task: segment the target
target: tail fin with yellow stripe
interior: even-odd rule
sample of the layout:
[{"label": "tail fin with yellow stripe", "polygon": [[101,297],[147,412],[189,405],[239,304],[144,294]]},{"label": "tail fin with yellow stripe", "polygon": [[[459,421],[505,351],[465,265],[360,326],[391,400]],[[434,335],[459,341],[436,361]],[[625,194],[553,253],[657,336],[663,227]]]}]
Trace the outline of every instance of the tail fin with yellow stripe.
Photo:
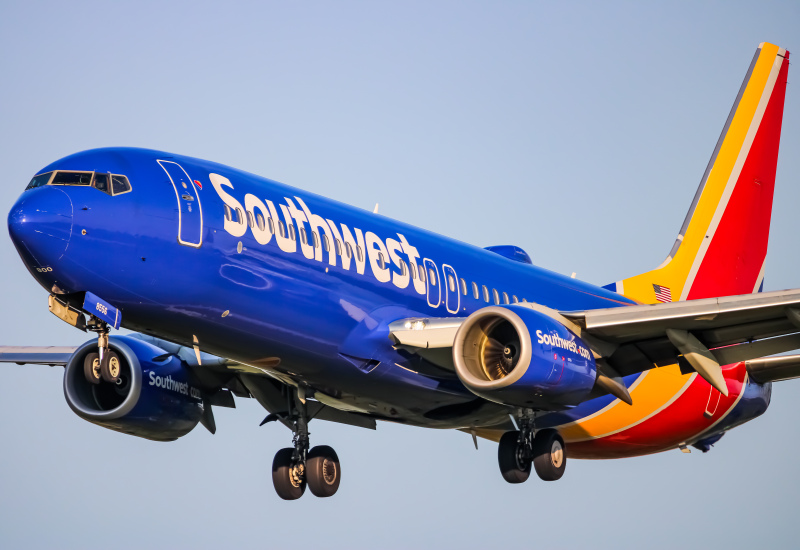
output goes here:
[{"label": "tail fin with yellow stripe", "polygon": [[609,285],[612,289],[642,303],[686,300],[752,293],[758,291],[763,281],[764,260],[766,256],[789,59],[789,52],[772,44],[764,43],[759,45],[676,241],[665,262],[656,269]]}]

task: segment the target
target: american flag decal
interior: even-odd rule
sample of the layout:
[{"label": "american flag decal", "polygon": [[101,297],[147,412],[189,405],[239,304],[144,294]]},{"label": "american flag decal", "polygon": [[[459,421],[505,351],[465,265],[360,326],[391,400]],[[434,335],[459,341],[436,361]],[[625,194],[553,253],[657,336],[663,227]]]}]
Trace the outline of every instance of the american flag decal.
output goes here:
[{"label": "american flag decal", "polygon": [[656,298],[659,302],[672,302],[672,297],[670,288],[661,285],[653,284],[654,289]]}]

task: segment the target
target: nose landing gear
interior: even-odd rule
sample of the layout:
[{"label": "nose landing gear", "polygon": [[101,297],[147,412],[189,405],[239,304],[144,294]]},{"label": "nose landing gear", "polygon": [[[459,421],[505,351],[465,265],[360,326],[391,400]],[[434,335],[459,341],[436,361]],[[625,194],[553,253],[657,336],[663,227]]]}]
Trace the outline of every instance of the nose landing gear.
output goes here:
[{"label": "nose landing gear", "polygon": [[87,329],[97,333],[98,337],[98,353],[93,352],[87,355],[84,361],[84,373],[86,380],[93,384],[99,384],[101,380],[116,384],[120,383],[121,364],[119,356],[109,348],[108,340],[109,330],[108,324],[93,315],[87,324]]},{"label": "nose landing gear", "polygon": [[534,432],[530,418],[522,418],[519,423],[521,430],[506,432],[500,439],[498,450],[498,461],[501,473],[505,480],[510,483],[521,483],[527,480],[533,467],[540,479],[547,481],[554,481],[560,479],[564,474],[567,459],[564,441],[556,429],[544,429]]},{"label": "nose landing gear", "polygon": [[307,486],[316,497],[331,497],[337,492],[341,478],[341,468],[337,454],[331,447],[322,445],[310,449],[310,442],[308,424],[310,420],[304,399],[291,398],[293,414],[291,418],[294,432],[293,441],[294,447],[279,449],[274,458],[272,468],[273,485],[279,497],[285,500],[296,500],[304,494]]}]

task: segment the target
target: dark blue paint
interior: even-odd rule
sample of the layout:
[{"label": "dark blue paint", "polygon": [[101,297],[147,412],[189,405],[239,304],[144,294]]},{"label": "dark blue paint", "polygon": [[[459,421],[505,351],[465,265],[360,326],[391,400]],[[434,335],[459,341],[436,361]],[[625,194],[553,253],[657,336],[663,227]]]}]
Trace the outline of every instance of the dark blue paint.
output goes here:
[{"label": "dark blue paint", "polygon": [[[128,388],[124,401],[115,402],[114,385],[103,382],[99,385],[92,385],[85,380],[83,373],[83,360],[88,353],[96,350],[96,341],[89,341],[78,349],[65,370],[65,391],[68,403],[74,412],[86,420],[101,426],[131,435],[159,441],[171,441],[189,433],[197,424],[203,412],[201,394],[193,385],[188,367],[178,358],[151,344],[132,337],[111,337],[109,344],[111,349],[120,355],[123,366],[123,379]],[[114,406],[104,408],[98,405],[107,402],[109,394]],[[98,401],[98,395],[105,395],[107,399]],[[162,357],[158,362],[153,360]]]},{"label": "dark blue paint", "polygon": [[[91,150],[66,157],[40,170],[89,170],[127,175],[133,191],[114,197],[90,187],[41,187],[25,191],[9,213],[9,229],[15,246],[34,277],[48,291],[58,293],[92,292],[122,310],[124,327],[190,346],[195,335],[204,351],[248,363],[279,357],[278,370],[305,382],[313,388],[368,411],[376,404],[379,410],[394,409],[398,420],[446,428],[460,424],[425,419],[426,410],[476,399],[448,372],[432,377],[427,369],[414,369],[414,360],[392,348],[387,336],[386,324],[403,317],[463,317],[489,304],[481,297],[473,298],[471,282],[493,290],[563,311],[626,305],[630,301],[610,291],[377,215],[213,162],[144,149],[112,148]],[[224,203],[209,180],[211,172],[229,179],[233,187],[224,189],[243,205],[247,194],[272,201],[282,222],[292,221],[285,199],[319,217],[336,223],[337,231],[361,229],[363,240],[371,232],[383,242],[407,240],[419,253],[418,261],[435,270],[436,286],[428,276],[421,294],[412,279],[402,288],[401,268],[387,255],[383,272],[366,257],[363,273],[357,273],[354,257],[346,270],[339,256],[331,266],[328,253],[306,257],[298,240],[295,253],[283,252],[274,236],[266,245],[259,244],[249,226],[239,238],[224,230]],[[179,210],[174,188],[158,160],[174,161],[203,186],[193,189],[203,212],[202,247],[179,245]],[[441,268],[446,264],[467,283],[468,293],[460,295],[459,312],[448,312]],[[354,334],[368,332],[371,349],[350,349]],[[354,365],[354,361],[380,361],[377,367],[367,371]],[[35,232],[40,222],[52,228],[48,235]],[[388,282],[380,282],[373,273],[388,275]]]}]

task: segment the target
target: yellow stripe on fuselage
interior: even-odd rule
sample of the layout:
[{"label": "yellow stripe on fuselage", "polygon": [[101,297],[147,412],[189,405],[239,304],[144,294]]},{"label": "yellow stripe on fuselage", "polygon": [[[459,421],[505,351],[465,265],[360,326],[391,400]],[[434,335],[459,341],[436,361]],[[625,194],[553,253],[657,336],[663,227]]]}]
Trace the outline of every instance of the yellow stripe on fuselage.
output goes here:
[{"label": "yellow stripe on fuselage", "polygon": [[682,375],[677,365],[658,368],[643,373],[636,386],[630,392],[633,406],[616,400],[607,408],[593,415],[558,428],[560,433],[566,442],[582,441],[611,435],[638,424],[657,413],[674,400],[690,385],[696,374],[690,376]]}]

